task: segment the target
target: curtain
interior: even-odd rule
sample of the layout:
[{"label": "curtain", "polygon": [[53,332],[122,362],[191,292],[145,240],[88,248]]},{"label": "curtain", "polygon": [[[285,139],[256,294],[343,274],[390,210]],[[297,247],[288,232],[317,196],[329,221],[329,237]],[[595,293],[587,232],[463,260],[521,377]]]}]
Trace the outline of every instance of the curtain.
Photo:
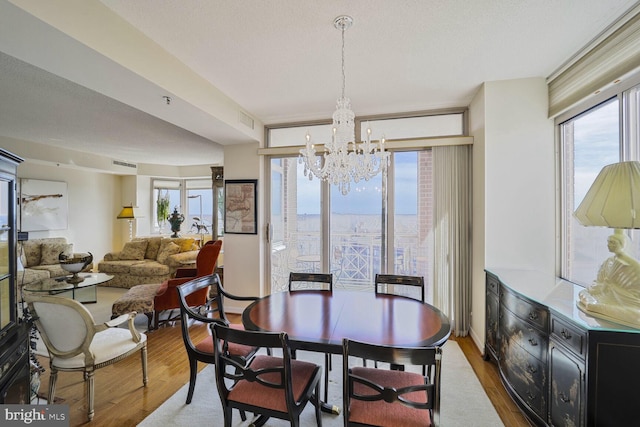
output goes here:
[{"label": "curtain", "polygon": [[472,199],[471,188],[472,173],[471,150],[468,146],[433,147],[434,249],[434,304],[442,310],[450,319],[453,331],[456,336],[467,336],[470,325],[471,295],[471,203]]}]

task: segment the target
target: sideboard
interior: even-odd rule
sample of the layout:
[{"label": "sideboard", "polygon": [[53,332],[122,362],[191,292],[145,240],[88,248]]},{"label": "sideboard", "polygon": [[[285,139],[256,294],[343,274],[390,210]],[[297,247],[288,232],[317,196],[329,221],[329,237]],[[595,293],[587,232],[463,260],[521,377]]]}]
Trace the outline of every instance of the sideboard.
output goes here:
[{"label": "sideboard", "polygon": [[486,269],[486,322],[485,359],[496,361],[505,388],[530,421],[539,426],[596,427],[638,425],[638,390],[640,386],[640,330],[592,317],[579,310],[575,303],[578,293],[583,287],[547,274],[530,270]]}]

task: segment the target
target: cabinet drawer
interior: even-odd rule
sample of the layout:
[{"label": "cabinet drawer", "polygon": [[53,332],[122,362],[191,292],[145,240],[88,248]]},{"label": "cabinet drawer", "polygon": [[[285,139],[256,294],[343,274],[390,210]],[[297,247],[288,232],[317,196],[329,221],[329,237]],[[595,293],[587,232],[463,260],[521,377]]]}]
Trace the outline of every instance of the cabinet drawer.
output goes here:
[{"label": "cabinet drawer", "polygon": [[549,329],[548,324],[549,315],[546,307],[520,297],[505,287],[502,287],[501,301],[505,306],[508,309],[517,316],[522,319],[541,329],[543,333],[548,333]]},{"label": "cabinet drawer", "polygon": [[503,306],[500,309],[501,327],[500,336],[504,339],[517,344],[539,360],[546,360],[547,356],[547,350],[548,340],[547,336],[538,329],[532,326],[528,323],[517,317]]},{"label": "cabinet drawer", "polygon": [[497,296],[498,295],[499,285],[499,280],[495,277],[487,273],[486,278],[486,290],[487,294],[491,293]]},{"label": "cabinet drawer", "polygon": [[503,341],[500,361],[501,371],[511,386],[523,402],[541,418],[546,419],[547,406],[546,395],[547,385],[546,364],[532,356],[527,352],[516,344],[507,344]]},{"label": "cabinet drawer", "polygon": [[551,324],[551,337],[564,345],[582,359],[584,360],[586,353],[587,339],[586,332],[579,328],[552,315]]}]

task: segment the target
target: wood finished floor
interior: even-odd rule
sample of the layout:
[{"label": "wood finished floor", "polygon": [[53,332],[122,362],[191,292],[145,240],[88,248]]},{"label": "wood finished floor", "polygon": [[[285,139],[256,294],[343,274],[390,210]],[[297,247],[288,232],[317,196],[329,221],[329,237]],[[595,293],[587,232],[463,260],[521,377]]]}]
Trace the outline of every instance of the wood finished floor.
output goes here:
[{"label": "wood finished floor", "polygon": [[[95,375],[95,419],[89,423],[86,417],[86,400],[82,374],[61,372],[58,376],[56,395],[56,403],[70,404],[70,426],[89,425],[111,427],[127,427],[136,425],[188,382],[188,365],[182,340],[180,326],[164,326],[148,335],[148,366],[149,384],[145,389],[142,385],[142,379],[140,358],[135,355],[113,365],[98,370]],[[504,389],[500,380],[497,367],[494,363],[484,361],[480,353],[470,337],[455,338],[463,351],[506,427],[529,427],[530,425],[522,415]],[[48,388],[48,359],[43,357],[38,358],[47,370],[43,375],[40,391],[42,396],[46,396]],[[208,333],[205,327],[197,326],[195,332],[203,337]],[[200,364],[200,369],[204,368],[204,364]]]}]

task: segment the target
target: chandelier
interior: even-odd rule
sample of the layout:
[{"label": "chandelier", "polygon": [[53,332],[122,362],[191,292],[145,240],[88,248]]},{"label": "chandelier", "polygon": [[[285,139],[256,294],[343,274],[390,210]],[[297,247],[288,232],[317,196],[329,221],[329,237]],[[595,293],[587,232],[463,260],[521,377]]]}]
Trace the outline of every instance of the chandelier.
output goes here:
[{"label": "chandelier", "polygon": [[371,130],[367,129],[365,141],[359,143],[355,142],[355,114],[351,108],[350,98],[345,97],[345,30],[351,27],[354,18],[344,15],[337,17],[334,21],[334,26],[342,32],[342,89],[341,96],[337,101],[336,110],[333,114],[333,133],[331,142],[324,144],[324,152],[321,158],[317,155],[309,133],[307,131],[305,148],[300,150],[300,163],[304,162],[304,173],[311,181],[314,175],[319,179],[338,186],[343,195],[349,194],[352,180],[356,184],[361,180],[367,181],[382,171],[385,172],[389,157],[389,153],[384,150],[385,139],[383,138],[377,143],[371,141]]}]

